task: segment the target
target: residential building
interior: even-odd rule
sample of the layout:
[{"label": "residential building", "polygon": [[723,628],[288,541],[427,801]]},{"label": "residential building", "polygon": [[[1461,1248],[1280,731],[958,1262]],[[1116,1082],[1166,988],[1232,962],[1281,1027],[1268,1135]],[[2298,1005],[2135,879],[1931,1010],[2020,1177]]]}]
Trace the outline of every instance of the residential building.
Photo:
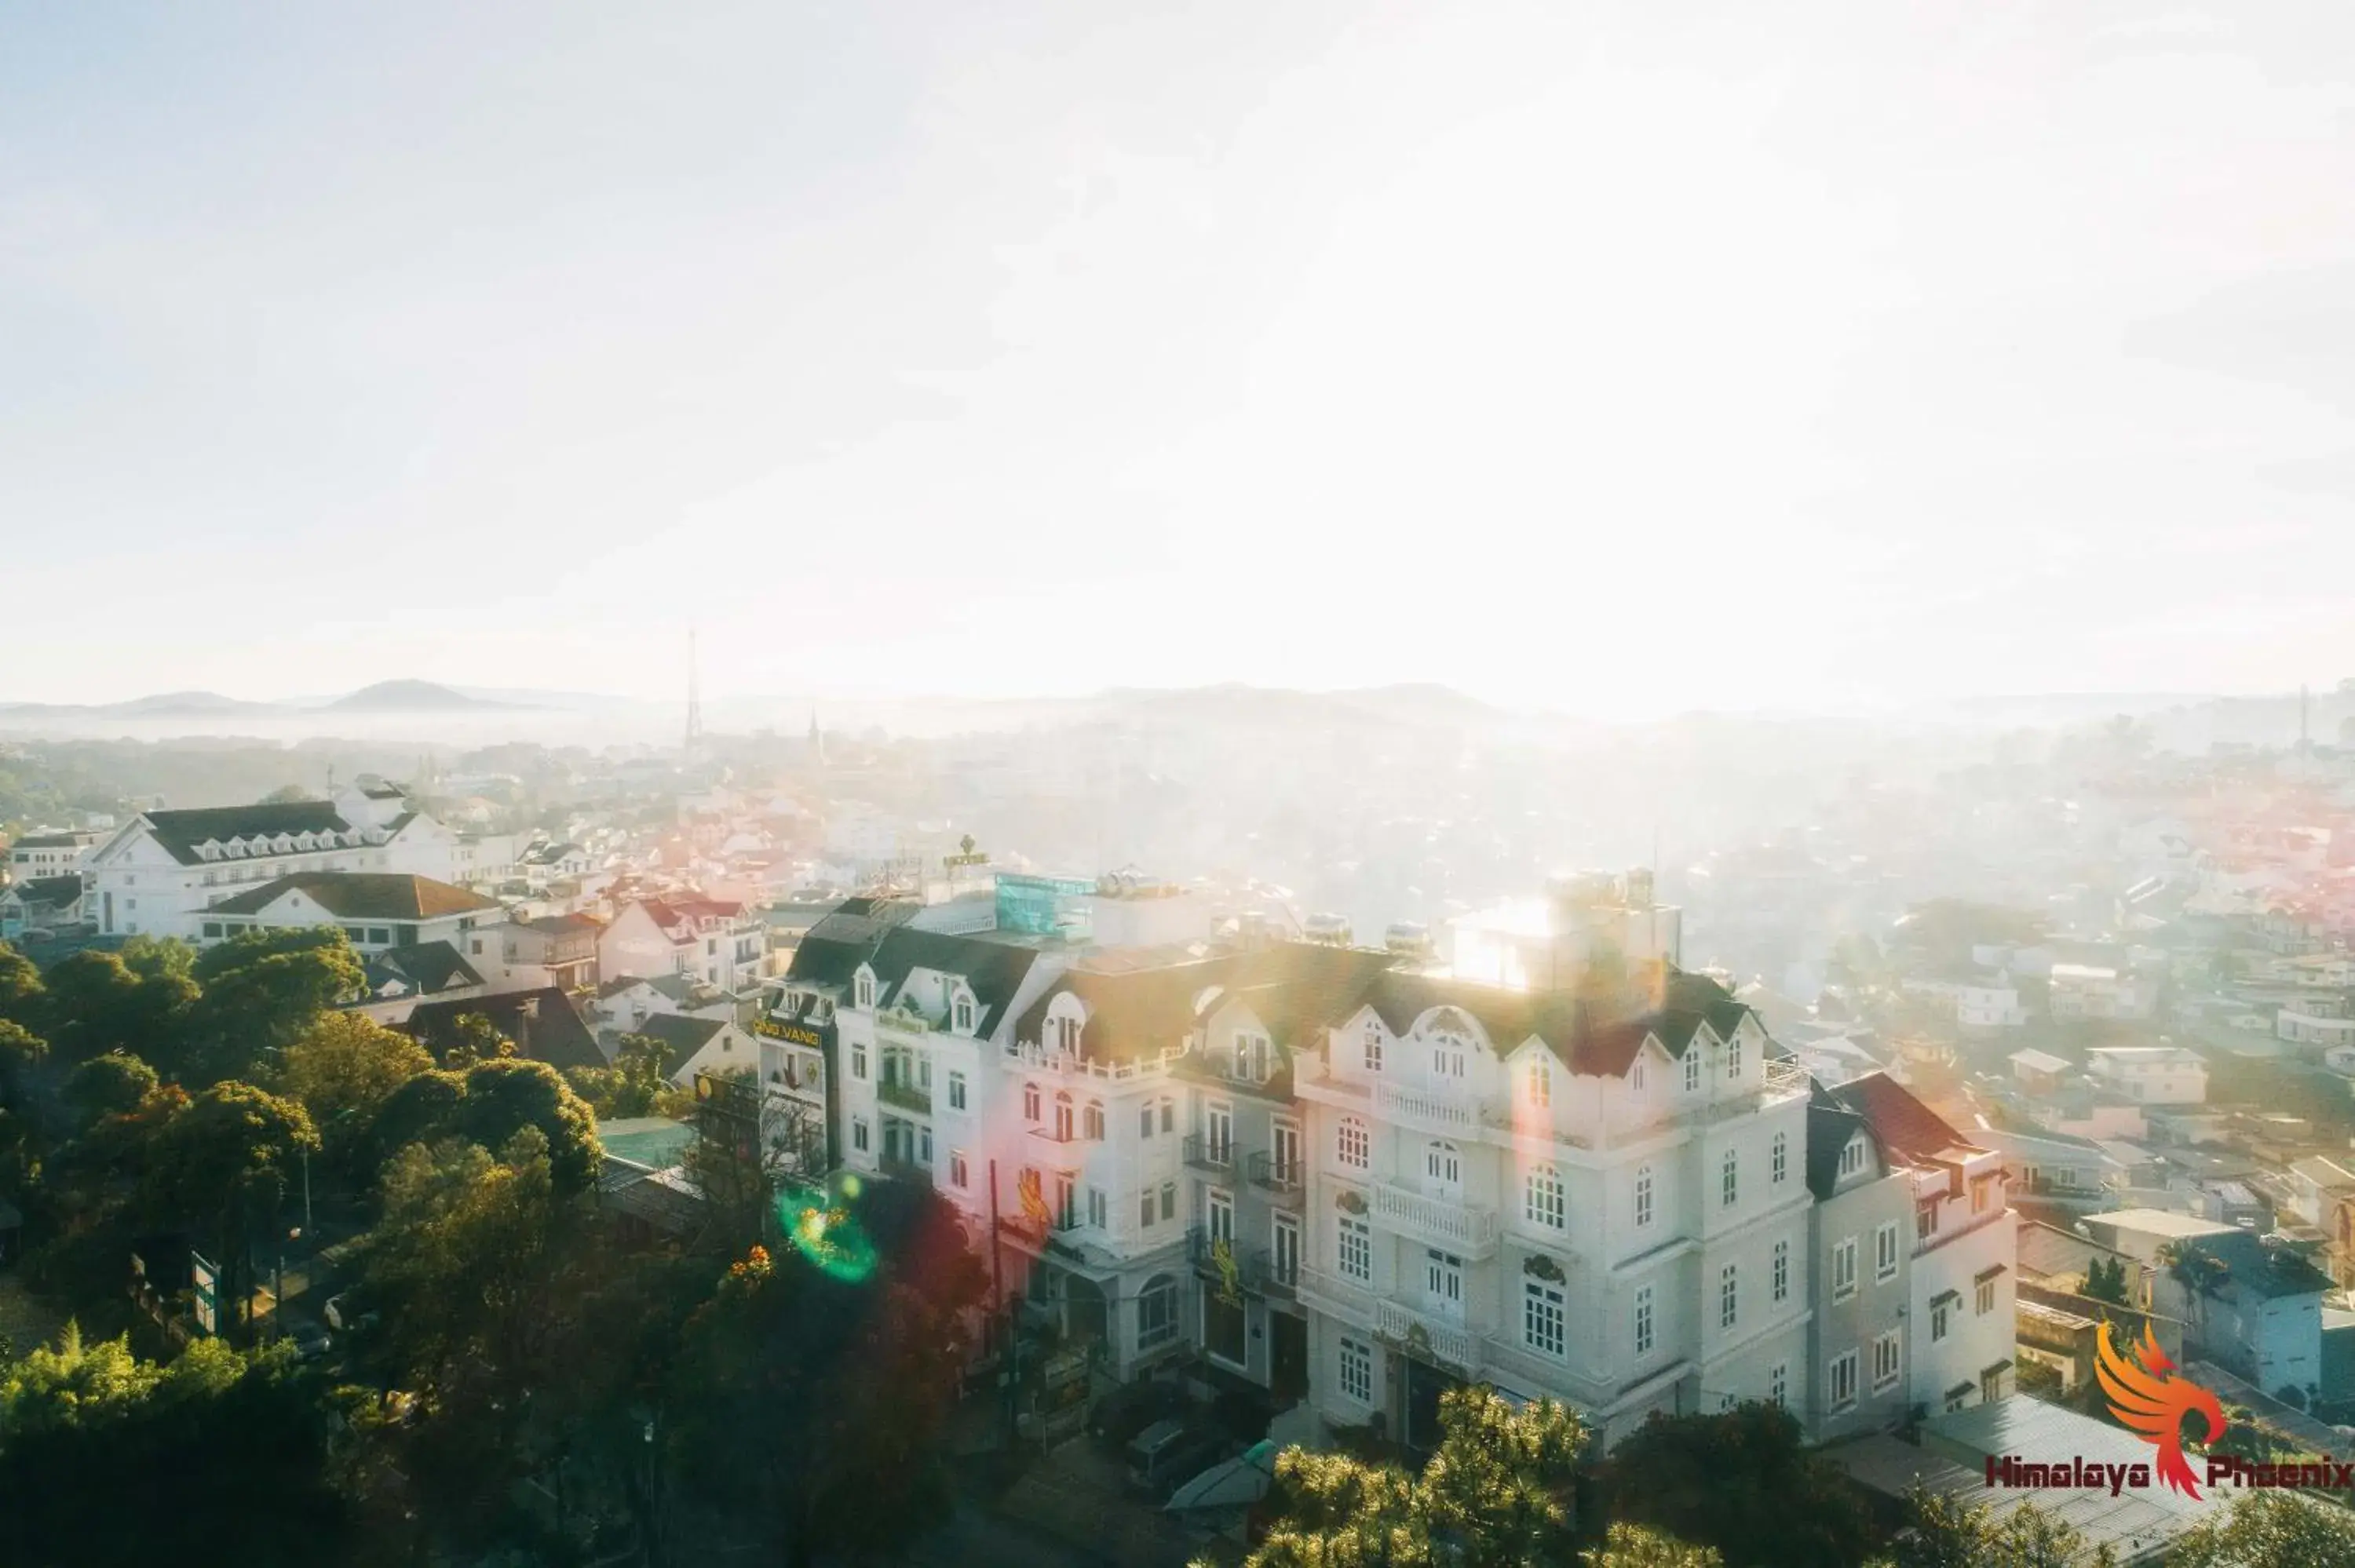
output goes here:
[{"label": "residential building", "polygon": [[606,976],[683,974],[731,994],[747,995],[758,990],[767,939],[762,923],[741,903],[688,895],[634,899],[623,905],[597,938],[598,971]]},{"label": "residential building", "polygon": [[[663,1075],[677,1087],[690,1087],[698,1074],[757,1076],[761,1066],[761,1047],[753,1035],[725,1018],[700,1018],[674,1013],[657,1013],[647,1018],[632,1033],[661,1041],[666,1050]],[[618,1037],[611,1049],[600,1044],[611,1054],[618,1046]]]},{"label": "residential building", "polygon": [[603,927],[594,917],[580,913],[511,919],[505,925],[478,927],[470,938],[468,956],[497,990],[534,990],[549,987],[570,992],[587,991],[599,985],[599,939]]},{"label": "residential building", "polygon": [[2143,1104],[2178,1106],[2205,1103],[2208,1074],[2206,1059],[2197,1052],[2176,1045],[2123,1047],[2094,1047],[2086,1052],[2087,1073],[2098,1083],[2110,1085],[2131,1099]]},{"label": "residential building", "polygon": [[2112,1251],[2130,1256],[2147,1267],[2156,1268],[2161,1261],[2161,1252],[2191,1240],[2230,1234],[2236,1227],[2188,1213],[2144,1208],[2108,1211],[2083,1215],[2075,1223],[2095,1242]]},{"label": "residential building", "polygon": [[364,954],[443,941],[462,953],[471,946],[469,935],[478,922],[504,913],[498,903],[467,889],[421,876],[378,873],[312,872],[293,874],[224,898],[201,913],[196,940],[208,946],[253,930],[340,926],[353,947]]},{"label": "residential building", "polygon": [[381,1023],[393,1026],[404,1021],[419,1002],[429,1000],[453,1001],[487,994],[489,989],[450,941],[439,939],[409,946],[395,946],[364,954],[364,994],[351,1008]]},{"label": "residential building", "polygon": [[1808,1107],[1806,1120],[1806,1181],[1815,1202],[1808,1214],[1808,1266],[1813,1296],[1804,1375],[1805,1404],[1796,1410],[1813,1438],[1823,1441],[1901,1425],[1913,1404],[1907,1343],[1915,1232],[1913,1172],[1887,1155],[1863,1115],[1818,1090]]},{"label": "residential building", "polygon": [[0,886],[0,939],[15,939],[34,932],[57,932],[88,924],[91,901],[85,878],[78,873],[14,881]]},{"label": "residential building", "polygon": [[2322,1380],[2320,1301],[2333,1282],[2297,1251],[2237,1229],[2184,1239],[2162,1260],[2152,1282],[2153,1308],[2183,1321],[2187,1351],[2212,1361],[2266,1393],[2306,1404],[2319,1397]]},{"label": "residential building", "polygon": [[207,911],[223,900],[288,876],[325,872],[415,875],[444,883],[454,881],[456,835],[410,805],[399,789],[365,775],[333,800],[140,812],[90,854],[86,866],[93,889],[95,922],[103,935],[154,935],[201,941]]},{"label": "residential building", "polygon": [[2149,1018],[2156,1009],[2157,983],[2152,978],[2105,966],[2056,963],[2050,969],[2048,1001],[2052,1018],[2062,1021],[2094,1019],[2131,1020]]},{"label": "residential building", "polygon": [[2031,1094],[2047,1094],[2057,1092],[2063,1083],[2074,1075],[2076,1070],[2067,1061],[2039,1050],[2024,1049],[2011,1054],[2008,1059],[2014,1075],[2025,1092]]},{"label": "residential building", "polygon": [[517,991],[453,1000],[429,1000],[417,1003],[399,1026],[426,1045],[440,1061],[460,1039],[461,1020],[479,1015],[516,1045],[517,1056],[546,1063],[560,1071],[581,1067],[603,1068],[611,1063],[570,999],[562,991],[550,988],[534,991]]},{"label": "residential building", "polygon": [[590,1009],[601,1030],[623,1033],[634,1032],[645,1019],[661,1014],[733,1018],[740,1009],[736,999],[685,974],[672,973],[651,978],[623,976],[602,980]]},{"label": "residential building", "polygon": [[1912,1330],[1907,1363],[1913,1405],[1930,1412],[1952,1411],[2009,1396],[2014,1386],[2016,1232],[2000,1155],[1981,1142],[1966,1139],[1900,1085],[1880,1074],[1827,1091],[1837,1104],[1859,1115],[1891,1163],[1910,1172],[1914,1204],[1907,1319]]},{"label": "residential building", "polygon": [[85,863],[98,844],[101,835],[91,831],[48,831],[26,834],[8,842],[7,882],[20,884],[69,876],[79,878]]},{"label": "residential building", "polygon": [[1311,1166],[1302,1298],[1311,1318],[1312,1400],[1328,1427],[1379,1422],[1412,1449],[1435,1442],[1437,1398],[1446,1387],[1476,1377],[1519,1397],[1554,1396],[1578,1406],[1605,1448],[1655,1414],[1717,1410],[1751,1399],[1796,1404],[1806,1385],[1809,1310],[1806,1076],[1774,1059],[1756,1017],[1714,981],[1654,959],[1617,970],[1587,938],[1625,927],[1623,905],[1594,905],[1596,927],[1577,931],[1578,906],[1556,907],[1570,937],[1557,962],[1526,943],[1507,949],[1518,974],[1563,976],[1560,988],[1526,991],[1410,973],[1385,973],[1327,1030],[1324,1054],[1294,1057]]},{"label": "residential building", "polygon": [[2108,1207],[2125,1183],[2126,1172],[2115,1159],[2094,1139],[2043,1129],[2033,1132],[1984,1128],[1971,1134],[1972,1141],[1998,1154],[2010,1196]]}]

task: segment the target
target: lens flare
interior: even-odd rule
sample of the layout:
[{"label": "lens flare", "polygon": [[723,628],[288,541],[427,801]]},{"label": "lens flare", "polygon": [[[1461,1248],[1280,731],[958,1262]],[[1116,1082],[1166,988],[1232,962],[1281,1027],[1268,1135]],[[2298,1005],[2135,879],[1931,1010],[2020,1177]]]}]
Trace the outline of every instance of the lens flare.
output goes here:
[{"label": "lens flare", "polygon": [[856,1218],[852,1205],[861,1189],[858,1176],[843,1171],[818,1184],[789,1181],[781,1186],[776,1198],[776,1213],[781,1232],[798,1252],[828,1277],[854,1284],[870,1277],[879,1260],[874,1245]]}]

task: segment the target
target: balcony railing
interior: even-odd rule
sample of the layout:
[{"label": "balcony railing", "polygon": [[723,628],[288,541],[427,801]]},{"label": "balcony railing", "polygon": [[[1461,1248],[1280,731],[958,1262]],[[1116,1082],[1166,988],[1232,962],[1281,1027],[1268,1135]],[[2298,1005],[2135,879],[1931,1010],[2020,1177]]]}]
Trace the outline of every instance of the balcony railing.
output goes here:
[{"label": "balcony railing", "polygon": [[886,1077],[878,1083],[877,1098],[884,1104],[903,1109],[929,1115],[932,1108],[932,1095],[930,1089],[901,1079]]},{"label": "balcony railing", "polygon": [[1369,1188],[1371,1216],[1376,1224],[1429,1245],[1441,1246],[1467,1256],[1484,1256],[1495,1251],[1498,1221],[1493,1210],[1455,1201],[1425,1196],[1390,1182],[1377,1181]]},{"label": "balcony railing", "polygon": [[1259,1151],[1251,1155],[1248,1164],[1249,1179],[1252,1184],[1279,1196],[1296,1197],[1303,1189],[1307,1170],[1305,1160],[1297,1155],[1280,1160],[1273,1151]]},{"label": "balcony railing", "polygon": [[1231,1139],[1215,1142],[1206,1134],[1191,1134],[1182,1140],[1182,1154],[1185,1164],[1193,1168],[1220,1173],[1232,1172],[1236,1163],[1237,1149]]},{"label": "balcony railing", "polygon": [[1394,1300],[1381,1299],[1376,1303],[1376,1332],[1380,1337],[1412,1352],[1438,1361],[1469,1374],[1479,1369],[1476,1337],[1460,1325],[1452,1324]]},{"label": "balcony railing", "polygon": [[1379,1082],[1373,1088],[1372,1103],[1377,1115],[1386,1119],[1406,1122],[1421,1129],[1469,1134],[1480,1125],[1481,1101],[1476,1097]]},{"label": "balcony railing", "polygon": [[[1229,1241],[1238,1288],[1252,1294],[1293,1298],[1302,1286],[1303,1273],[1296,1257],[1284,1263],[1269,1248],[1244,1248]],[[1203,1277],[1216,1284],[1224,1273],[1217,1260],[1215,1241],[1205,1227],[1195,1227],[1188,1233],[1188,1261]]]}]

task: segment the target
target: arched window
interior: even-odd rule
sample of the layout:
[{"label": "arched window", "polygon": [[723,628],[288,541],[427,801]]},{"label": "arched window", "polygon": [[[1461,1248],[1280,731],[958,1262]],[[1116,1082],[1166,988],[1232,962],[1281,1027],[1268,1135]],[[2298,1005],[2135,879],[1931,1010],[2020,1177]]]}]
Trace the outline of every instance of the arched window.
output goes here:
[{"label": "arched window", "polygon": [[1786,1133],[1776,1132],[1772,1139],[1770,1157],[1770,1180],[1773,1184],[1781,1185],[1786,1178],[1788,1163],[1788,1140]]},{"label": "arched window", "polygon": [[1091,1100],[1084,1108],[1083,1119],[1084,1136],[1091,1140],[1102,1140],[1105,1135],[1105,1124],[1104,1108],[1101,1102]]},{"label": "arched window", "polygon": [[1525,1213],[1529,1223],[1555,1230],[1562,1230],[1565,1223],[1564,1188],[1559,1170],[1551,1163],[1540,1163],[1529,1169],[1525,1184]]},{"label": "arched window", "polygon": [[1628,1075],[1629,1087],[1634,1094],[1640,1096],[1646,1094],[1647,1085],[1646,1065],[1640,1055],[1631,1065]]},{"label": "arched window", "polygon": [[1433,1140],[1426,1146],[1426,1177],[1433,1182],[1449,1187],[1459,1186],[1462,1177],[1462,1164],[1460,1152],[1455,1144],[1443,1140]]},{"label": "arched window", "polygon": [[1141,1291],[1138,1299],[1139,1315],[1137,1346],[1141,1352],[1172,1340],[1178,1333],[1178,1296],[1176,1282],[1169,1276],[1162,1275],[1150,1278]]},{"label": "arched window", "polygon": [[1054,1137],[1060,1141],[1071,1141],[1073,1132],[1073,1100],[1068,1091],[1057,1093],[1054,1109]]},{"label": "arched window", "polygon": [[1024,1114],[1027,1120],[1036,1124],[1040,1118],[1041,1098],[1040,1090],[1035,1083],[1026,1083],[1023,1089],[1023,1101]]},{"label": "arched window", "polygon": [[1369,1139],[1366,1122],[1355,1117],[1344,1117],[1338,1124],[1337,1139],[1337,1159],[1342,1165],[1358,1169],[1366,1169],[1369,1164]]},{"label": "arched window", "polygon": [[1638,1169],[1635,1179],[1634,1198],[1634,1217],[1636,1227],[1648,1227],[1652,1223],[1654,1212],[1654,1175],[1651,1168],[1647,1165]]},{"label": "arched window", "polygon": [[1525,1078],[1528,1098],[1534,1107],[1546,1108],[1550,1107],[1550,1074],[1549,1065],[1541,1056],[1529,1062],[1525,1069]]}]

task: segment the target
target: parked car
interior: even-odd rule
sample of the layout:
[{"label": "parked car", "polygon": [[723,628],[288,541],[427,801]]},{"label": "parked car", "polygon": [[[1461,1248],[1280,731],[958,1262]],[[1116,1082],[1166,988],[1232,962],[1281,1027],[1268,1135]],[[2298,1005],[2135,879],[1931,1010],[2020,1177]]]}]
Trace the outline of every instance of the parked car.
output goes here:
[{"label": "parked car", "polygon": [[1087,1423],[1090,1435],[1106,1448],[1118,1451],[1147,1427],[1183,1414],[1185,1406],[1184,1393],[1178,1384],[1169,1381],[1146,1380],[1122,1386],[1098,1399]]},{"label": "parked car", "polygon": [[328,1331],[316,1323],[299,1319],[290,1319],[284,1326],[284,1337],[292,1343],[300,1361],[310,1361],[325,1355],[332,1346]]},{"label": "parked car", "polygon": [[1165,1499],[1177,1487],[1228,1456],[1232,1446],[1221,1434],[1170,1418],[1148,1426],[1128,1444],[1129,1478],[1132,1488],[1156,1500]]}]

